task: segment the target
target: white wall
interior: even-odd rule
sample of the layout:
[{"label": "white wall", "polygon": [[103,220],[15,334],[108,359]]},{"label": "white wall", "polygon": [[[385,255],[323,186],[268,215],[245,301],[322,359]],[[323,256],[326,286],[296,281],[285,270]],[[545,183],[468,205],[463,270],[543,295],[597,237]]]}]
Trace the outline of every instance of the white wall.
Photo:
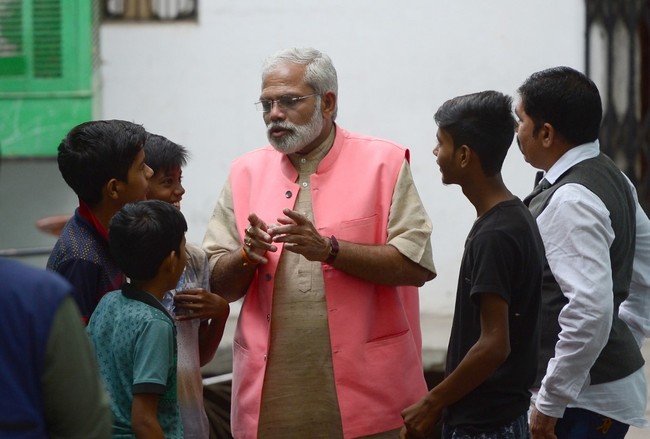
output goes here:
[{"label": "white wall", "polygon": [[[131,120],[190,148],[192,159],[184,171],[187,192],[182,206],[190,227],[188,239],[199,243],[233,157],[267,143],[261,116],[252,106],[259,96],[261,61],[269,54],[289,46],[313,46],[331,55],[339,75],[339,124],[349,130],[391,139],[409,147],[415,181],[435,227],[432,238],[438,277],[421,289],[423,312],[443,314],[452,313],[458,269],[465,237],[475,218],[475,212],[458,187],[444,187],[432,153],[436,128],[432,116],[441,103],[452,96],[493,88],[514,95],[521,82],[533,71],[560,64],[584,69],[584,4],[582,0],[407,0],[400,2],[381,0],[332,0],[325,2],[299,0],[247,1],[201,0],[198,23],[104,24],[101,31],[103,105],[101,117]],[[534,170],[523,161],[515,144],[506,160],[503,173],[507,186],[522,199],[532,186]]]}]

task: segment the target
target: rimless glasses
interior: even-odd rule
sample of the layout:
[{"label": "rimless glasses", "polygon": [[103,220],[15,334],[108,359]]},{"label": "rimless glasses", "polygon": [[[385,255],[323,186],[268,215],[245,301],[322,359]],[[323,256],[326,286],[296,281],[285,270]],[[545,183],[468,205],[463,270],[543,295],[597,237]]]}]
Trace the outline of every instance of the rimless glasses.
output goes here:
[{"label": "rimless glasses", "polygon": [[281,109],[285,110],[289,110],[295,108],[298,103],[303,100],[320,94],[315,93],[303,96],[282,96],[276,99],[263,99],[255,103],[256,110],[264,113],[272,111],[273,104],[277,104]]}]

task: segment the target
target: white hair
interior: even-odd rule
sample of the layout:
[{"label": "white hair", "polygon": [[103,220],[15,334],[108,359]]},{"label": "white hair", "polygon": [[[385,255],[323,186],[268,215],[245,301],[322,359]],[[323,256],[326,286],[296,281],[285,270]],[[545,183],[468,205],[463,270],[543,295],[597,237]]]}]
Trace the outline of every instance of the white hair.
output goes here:
[{"label": "white hair", "polygon": [[[304,83],[314,89],[315,93],[322,95],[327,92],[332,92],[338,97],[338,84],[336,71],[329,56],[313,48],[288,48],[280,51],[272,55],[265,60],[262,71],[262,80],[264,81],[269,74],[279,66],[286,64],[298,64],[306,66],[305,70]],[[337,101],[337,105],[334,111],[332,120],[335,120],[338,108],[338,98]]]}]

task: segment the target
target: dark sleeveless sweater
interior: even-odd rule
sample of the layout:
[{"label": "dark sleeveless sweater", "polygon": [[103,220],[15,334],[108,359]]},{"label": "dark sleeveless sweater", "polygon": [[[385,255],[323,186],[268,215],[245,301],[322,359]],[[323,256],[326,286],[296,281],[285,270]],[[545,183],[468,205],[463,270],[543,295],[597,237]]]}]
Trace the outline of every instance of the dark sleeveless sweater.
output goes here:
[{"label": "dark sleeveless sweater", "polygon": [[[627,298],[631,279],[636,237],[635,203],[628,183],[617,167],[607,156],[600,154],[599,156],[580,162],[568,170],[549,188],[530,200],[525,199],[535,219],[541,214],[558,188],[565,184],[571,183],[583,185],[602,200],[610,214],[611,224],[615,234],[615,238],[610,248],[611,269],[613,284],[612,300],[614,309],[613,320],[608,341],[590,371],[590,384],[597,384],[615,381],[631,374],[643,366],[644,361],[637,345],[627,325],[618,318],[619,305]],[[552,273],[547,262],[545,264],[542,298],[542,336],[537,381],[538,388],[545,373],[548,362],[554,355],[560,329],[558,321],[559,312],[568,301],[563,294]]]}]

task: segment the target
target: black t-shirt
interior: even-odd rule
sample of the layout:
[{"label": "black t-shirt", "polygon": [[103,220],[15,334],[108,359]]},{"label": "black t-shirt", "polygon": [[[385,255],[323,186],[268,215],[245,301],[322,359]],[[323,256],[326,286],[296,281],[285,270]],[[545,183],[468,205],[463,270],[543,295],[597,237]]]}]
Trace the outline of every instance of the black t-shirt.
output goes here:
[{"label": "black t-shirt", "polygon": [[544,247],[535,222],[526,206],[517,198],[497,205],[476,221],[466,240],[458,283],[454,318],[448,350],[446,370],[448,374],[455,369],[480,336],[480,324],[479,293],[495,293],[508,302],[509,326],[511,352],[507,359],[489,378],[461,400],[449,407],[445,414],[445,422],[452,426],[465,425],[480,429],[489,429],[514,419],[527,412],[530,396],[529,388],[535,380],[539,342],[539,314],[542,278]]}]

